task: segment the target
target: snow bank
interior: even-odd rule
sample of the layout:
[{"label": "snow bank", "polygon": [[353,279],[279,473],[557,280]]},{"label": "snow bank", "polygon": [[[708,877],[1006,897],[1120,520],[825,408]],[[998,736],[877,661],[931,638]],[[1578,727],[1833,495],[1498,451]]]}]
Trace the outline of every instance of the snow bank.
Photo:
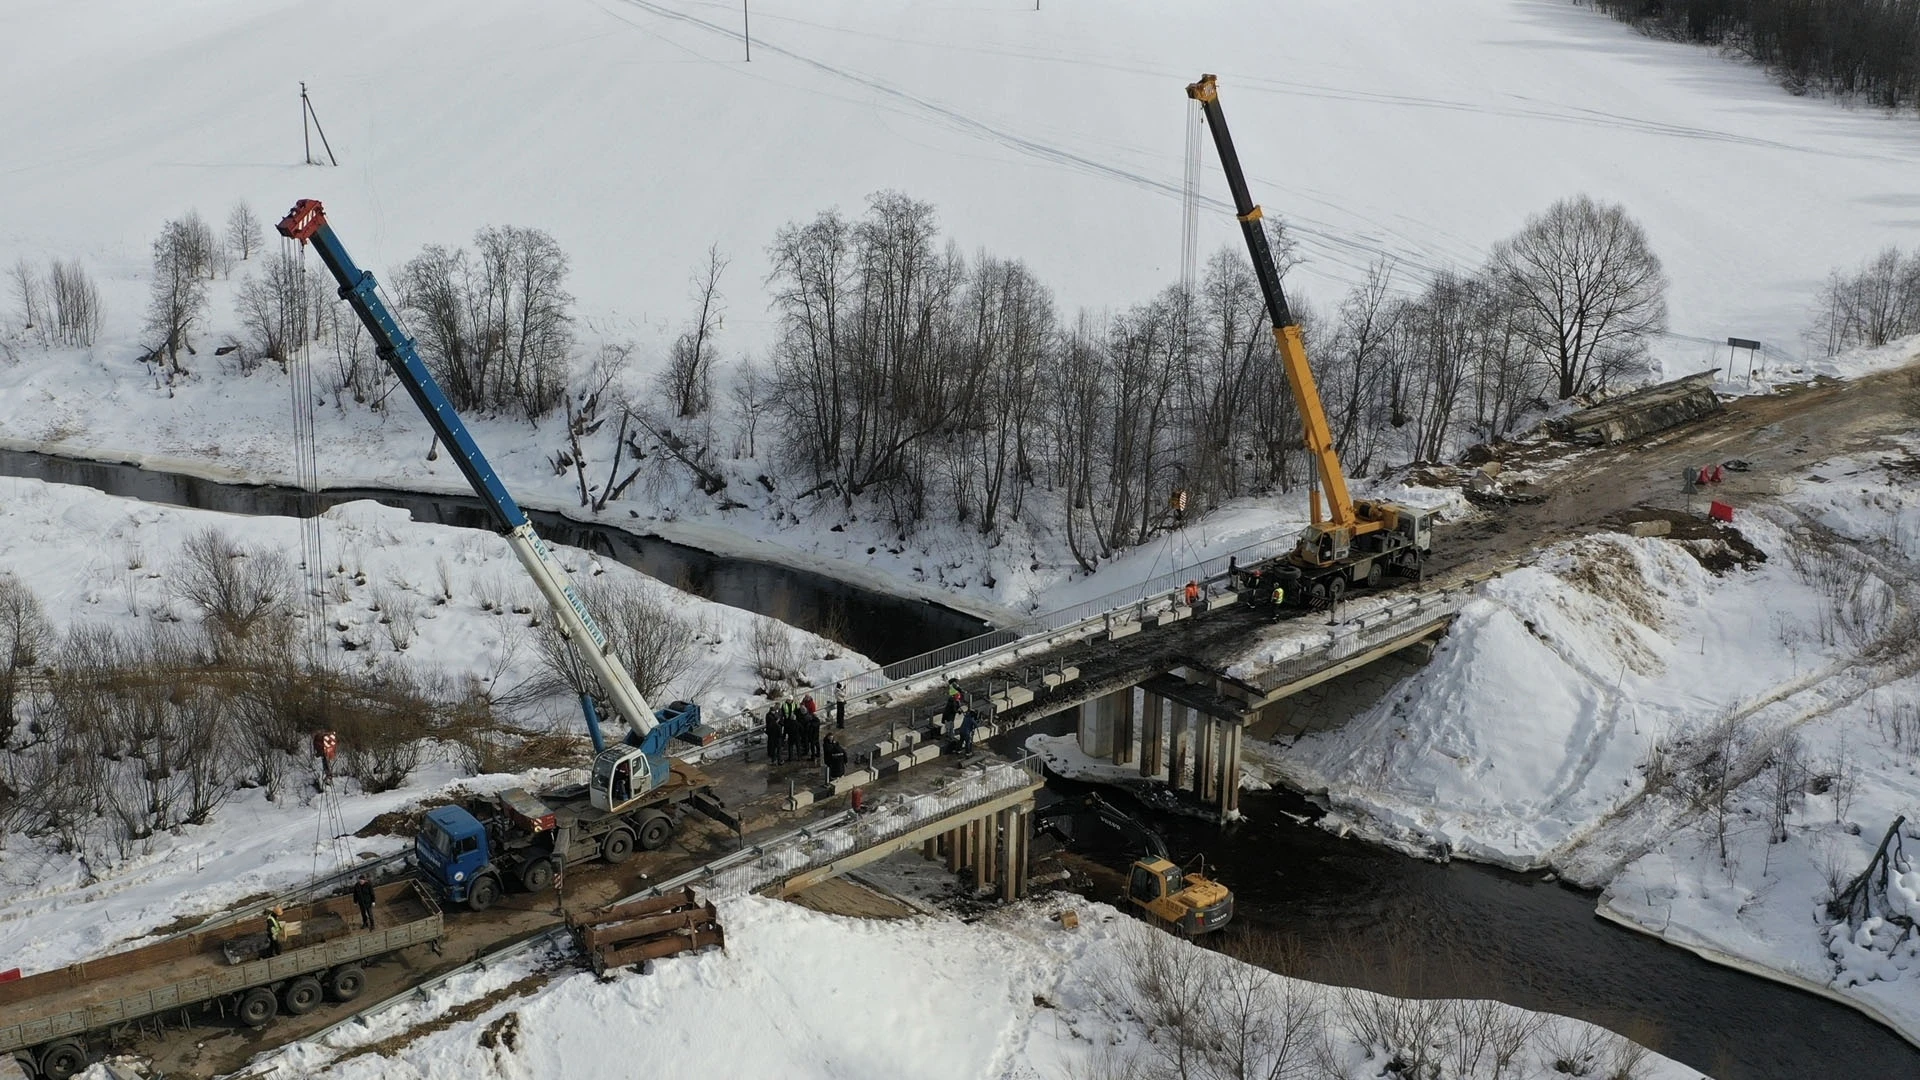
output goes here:
[{"label": "snow bank", "polygon": [[[391,836],[334,842],[333,834],[461,784],[475,791],[545,780],[547,773],[462,778],[463,769],[447,746],[430,745],[422,768],[401,789],[367,796],[350,780],[341,782],[340,823],[325,822],[298,763],[277,804],[258,789],[243,789],[207,824],[156,835],[125,860],[96,845],[66,852],[49,839],[0,835],[0,956],[29,970],[43,970],[101,953],[183,916],[213,912],[244,896],[283,889],[336,867],[346,852],[386,853],[405,843]],[[400,665],[424,677],[446,676],[454,687],[473,685],[498,698],[525,687],[542,666],[527,615],[481,605],[494,597],[542,608],[503,539],[487,533],[412,522],[404,512],[368,502],[335,507],[320,519],[328,594],[324,609],[330,651],[344,665]],[[0,574],[13,574],[35,592],[57,632],[84,625],[136,630],[156,619],[200,617],[173,589],[180,546],[200,529],[219,528],[247,551],[299,553],[300,524],[292,519],[237,516],[147,504],[39,481],[0,477]],[[747,707],[764,707],[752,667],[753,614],[695,598],[577,549],[555,547],[560,560],[584,580],[604,575],[656,592],[702,625],[701,653],[692,670],[668,691],[697,696],[716,723]],[[791,631],[807,672],[819,685],[872,664],[814,635]],[[583,735],[575,701],[558,695],[536,700],[515,720],[531,729]],[[405,648],[399,648],[374,605],[405,596],[419,611],[418,629]]]},{"label": "snow bank", "polygon": [[[1308,735],[1278,754],[1278,772],[1296,786],[1326,791],[1334,810],[1329,825],[1355,824],[1365,833],[1421,852],[1436,847],[1510,867],[1540,866],[1577,841],[1641,789],[1640,767],[1657,742],[1697,728],[1729,710],[1756,707],[1831,671],[1841,652],[1804,639],[1822,599],[1780,559],[1717,577],[1674,541],[1602,535],[1554,547],[1529,566],[1483,584],[1466,604],[1429,666],[1341,729]],[[1785,542],[1780,530],[1750,516],[1741,525],[1765,546]]]},{"label": "snow bank", "polygon": [[[1178,964],[1227,964],[1272,987],[1323,1000],[1316,988],[1250,969],[1157,932],[1103,905],[1072,901],[1083,917],[1077,930],[1063,930],[1039,901],[993,912],[970,925],[948,917],[879,922],[829,916],[757,896],[721,902],[727,948],[658,962],[649,976],[623,971],[601,981],[585,974],[563,974],[542,990],[493,1005],[478,1015],[423,1035],[383,1056],[339,1057],[370,1036],[343,1038],[329,1046],[295,1045],[254,1064],[261,1079],[294,1077],[497,1080],[632,1073],[637,1053],[679,1075],[842,1080],[853,1077],[1047,1078],[1100,1075],[1126,1059],[1152,1057],[1168,1035],[1149,1031],[1129,993],[1128,964],[1144,945],[1176,950]],[[1327,1055],[1348,1076],[1373,1075],[1382,1066],[1336,1021]],[[1638,1075],[1655,1080],[1697,1075],[1664,1058],[1649,1057]],[[1550,1017],[1549,1031],[1578,1033],[1592,1028]],[[1522,1053],[1529,1066],[1543,1067],[1544,1040]],[[1490,1068],[1461,1075],[1482,1080]]]}]

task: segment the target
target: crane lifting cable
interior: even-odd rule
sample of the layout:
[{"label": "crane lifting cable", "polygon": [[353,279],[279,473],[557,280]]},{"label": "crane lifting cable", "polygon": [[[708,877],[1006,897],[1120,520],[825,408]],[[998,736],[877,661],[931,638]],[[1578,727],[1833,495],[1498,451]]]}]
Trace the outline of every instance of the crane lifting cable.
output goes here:
[{"label": "crane lifting cable", "polygon": [[304,718],[316,728],[314,745],[320,774],[312,871],[315,879],[350,860],[351,854],[337,791],[332,782],[332,751],[335,744],[326,657],[325,567],[322,526],[319,516],[316,414],[311,345],[319,312],[311,307],[304,251],[293,241],[283,238],[281,256],[280,336],[286,356],[289,383],[294,482],[298,490],[297,515],[300,524],[303,614],[307,629],[305,664],[296,659],[295,666],[304,668]]}]

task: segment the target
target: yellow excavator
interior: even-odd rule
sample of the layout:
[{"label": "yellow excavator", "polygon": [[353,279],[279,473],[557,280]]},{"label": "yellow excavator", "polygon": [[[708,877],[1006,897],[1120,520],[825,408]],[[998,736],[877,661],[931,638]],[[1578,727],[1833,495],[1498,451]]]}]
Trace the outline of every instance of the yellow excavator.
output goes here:
[{"label": "yellow excavator", "polygon": [[1419,578],[1431,548],[1433,512],[1385,500],[1352,500],[1304,346],[1300,327],[1288,306],[1258,205],[1253,202],[1218,99],[1216,76],[1209,73],[1187,87],[1187,95],[1201,105],[1232,194],[1235,208],[1266,303],[1284,371],[1305,427],[1305,446],[1314,461],[1310,522],[1291,552],[1263,571],[1284,588],[1286,602],[1318,609],[1337,602],[1351,586],[1377,587],[1387,573]]},{"label": "yellow excavator", "polygon": [[1198,872],[1188,872],[1170,860],[1163,838],[1144,824],[1092,792],[1074,798],[1062,800],[1035,810],[1035,831],[1048,833],[1065,843],[1072,843],[1071,822],[1080,815],[1095,815],[1108,826],[1137,841],[1148,853],[1132,862],[1127,878],[1126,897],[1131,906],[1149,921],[1189,938],[1221,929],[1231,920],[1234,910],[1234,895],[1226,886]]}]

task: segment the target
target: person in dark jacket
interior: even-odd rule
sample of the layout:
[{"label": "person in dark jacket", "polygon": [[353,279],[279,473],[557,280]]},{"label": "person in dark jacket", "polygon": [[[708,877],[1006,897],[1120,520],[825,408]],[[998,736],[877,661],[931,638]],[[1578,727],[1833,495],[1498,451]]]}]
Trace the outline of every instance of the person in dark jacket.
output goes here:
[{"label": "person in dark jacket", "polygon": [[965,713],[959,731],[960,735],[959,754],[968,754],[972,752],[974,734],[978,724],[978,716],[974,709],[969,708]]},{"label": "person in dark jacket", "polygon": [[791,762],[798,761],[803,754],[804,744],[801,711],[795,702],[789,701],[784,703],[783,724],[786,741],[786,761]]},{"label": "person in dark jacket", "polygon": [[765,733],[769,763],[773,765],[781,764],[785,740],[785,733],[782,721],[782,707],[780,703],[776,703],[769,708],[765,718]]},{"label": "person in dark jacket", "polygon": [[823,757],[828,773],[829,780],[837,779],[845,774],[849,754],[830,731],[823,738]]},{"label": "person in dark jacket", "polygon": [[808,755],[808,761],[819,762],[822,748],[822,725],[817,714],[802,710],[800,716],[803,726],[803,738]]},{"label": "person in dark jacket", "polygon": [[943,712],[942,729],[944,733],[952,733],[955,718],[966,699],[966,695],[959,685],[956,679],[950,678],[947,685],[947,694]]},{"label": "person in dark jacket", "polygon": [[375,902],[374,890],[367,875],[361,875],[357,880],[352,891],[352,897],[361,914],[362,929],[371,930],[375,928],[373,913]]}]

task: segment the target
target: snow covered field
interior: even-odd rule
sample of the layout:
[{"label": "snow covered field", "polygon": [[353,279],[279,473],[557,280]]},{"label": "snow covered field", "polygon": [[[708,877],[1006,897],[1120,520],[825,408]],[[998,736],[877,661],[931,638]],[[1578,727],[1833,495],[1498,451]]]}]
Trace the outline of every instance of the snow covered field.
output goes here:
[{"label": "snow covered field", "polygon": [[[1920,125],[1784,94],[1762,74],[1688,47],[1653,42],[1578,6],[1539,0],[1218,3],[1176,13],[1145,0],[1093,5],[999,0],[971,6],[768,0],[753,8],[754,59],[745,63],[734,9],[719,1],[609,0],[536,5],[514,0],[409,5],[210,2],[162,12],[127,0],[84,7],[34,0],[11,7],[0,41],[0,143],[14,148],[0,181],[0,263],[77,257],[102,283],[106,325],[97,348],[46,353],[22,343],[0,367],[0,438],[5,444],[263,479],[290,475],[284,384],[264,374],[240,380],[202,352],[202,374],[170,399],[134,363],[146,299],[148,246],[163,220],[195,207],[217,225],[238,199],[269,221],[299,196],[323,197],[360,263],[386,275],[427,243],[462,244],[484,224],[521,224],[549,230],[571,257],[584,345],[631,340],[653,365],[688,316],[686,278],[712,243],[729,255],[724,355],[763,355],[773,330],[765,304],[766,246],[781,225],[890,187],[935,203],[954,242],[1027,261],[1069,312],[1135,303],[1178,277],[1185,82],[1217,71],[1256,192],[1295,229],[1307,260],[1292,279],[1301,295],[1330,306],[1376,256],[1393,255],[1409,285],[1433,269],[1470,267],[1529,214],[1576,190],[1624,203],[1646,226],[1671,275],[1674,336],[1659,351],[1669,374],[1712,366],[1727,333],[1759,338],[1794,356],[1813,290],[1826,271],[1920,234],[1909,183],[1920,162]],[[903,590],[948,591],[1019,609],[1064,604],[1071,563],[1048,528],[1012,528],[996,545],[963,532],[896,543],[878,522],[845,522],[754,484],[761,462],[730,463],[729,511],[680,478],[637,489],[609,515],[718,552],[792,552],[836,573],[879,572]],[[451,464],[425,462],[426,428],[403,407],[384,420],[352,408],[321,420],[325,482],[460,490]],[[496,420],[479,433],[513,488],[530,506],[571,507],[576,496],[543,460],[561,445],[555,429]],[[305,168],[293,123],[297,79],[306,78],[341,167]],[[1254,505],[1224,516],[1196,548],[1269,534],[1293,513]],[[1202,250],[1236,242],[1209,158]],[[233,327],[229,283],[220,283],[206,344]],[[79,92],[55,72],[91,71]],[[1782,232],[1794,236],[1794,258],[1778,258]]]},{"label": "snow covered field", "polygon": [[[949,917],[880,922],[842,918],[755,896],[722,902],[727,949],[660,962],[651,975],[620,972],[601,982],[584,973],[562,973],[543,989],[492,1004],[485,1011],[414,1039],[386,1056],[353,1056],[353,1047],[397,1034],[390,1024],[280,1051],[253,1066],[258,1077],[500,1078],[631,1074],[636,1054],[671,1063],[675,1075],[838,1079],[857,1077],[1045,1078],[1129,1076],[1180,1053],[1177,1038],[1134,976],[1145,956],[1200,975],[1216,1008],[1232,1011],[1232,1001],[1293,1004],[1257,1012],[1248,1058],[1271,1063],[1283,1038],[1292,1035],[1291,1061],[1315,1075],[1373,1076],[1390,1058],[1347,1019],[1349,1001],[1365,1016],[1373,994],[1346,995],[1283,979],[1176,940],[1102,905],[1074,901],[1084,921],[1065,931],[1037,901],[1000,910],[970,924]],[[1506,1075],[1549,1076],[1556,1057],[1586,1051],[1602,1069],[1633,1053],[1621,1039],[1574,1021],[1544,1016]],[[448,988],[425,1007],[409,1006],[409,1021],[505,985],[533,969],[531,961]],[[1632,1075],[1648,1080],[1691,1078],[1697,1073],[1649,1055]],[[1489,1014],[1524,1026],[1537,1022],[1517,1010],[1491,1004]],[[1448,1074],[1476,1080],[1494,1075],[1488,1060]],[[1328,1037],[1323,1050],[1314,1035],[1324,1024]]]},{"label": "snow covered field", "polygon": [[[343,854],[307,782],[289,782],[275,803],[258,788],[243,789],[206,824],[157,835],[125,859],[103,846],[62,852],[51,838],[0,835],[0,956],[28,970],[44,970],[99,954],[185,915],[215,911],[244,896],[287,888],[335,867]],[[333,654],[344,663],[372,668],[390,664],[504,697],[540,674],[542,662],[527,615],[481,608],[483,597],[531,598],[531,587],[501,537],[412,521],[404,513],[369,502],[336,507],[322,518],[323,549],[330,567],[326,615]],[[155,506],[40,481],[0,478],[0,570],[31,586],[58,631],[81,625],[134,630],[158,620],[200,617],[173,589],[181,544],[201,529],[217,527],[251,551],[299,551],[299,524],[291,519],[245,517]],[[627,568],[574,549],[554,549],[582,581],[604,574],[662,594],[703,626],[698,659],[670,692],[696,696],[715,721],[763,702],[749,644],[756,615],[678,593]],[[349,779],[339,785],[341,825],[350,833],[377,815],[461,784],[474,791],[541,781],[552,773],[479,776],[448,745],[432,744],[419,771],[398,789],[370,796]],[[813,635],[792,631],[797,656],[816,683],[872,667],[870,661]],[[505,717],[531,730],[582,734],[576,703],[556,694]],[[370,602],[411,596],[420,618],[407,647],[401,650]],[[381,836],[346,841],[352,853],[395,851],[402,840]],[[443,573],[452,597],[440,605]],[[341,649],[343,639],[360,643],[351,653]]]},{"label": "snow covered field", "polygon": [[1515,868],[1547,866],[1587,886],[1606,886],[1603,911],[1681,944],[1791,976],[1872,1008],[1920,1042],[1920,958],[1898,920],[1913,918],[1916,865],[1896,863],[1889,897],[1870,926],[1834,926],[1820,905],[1863,868],[1898,814],[1911,844],[1920,794],[1920,660],[1912,646],[1920,520],[1911,451],[1809,465],[1795,493],[1742,513],[1737,526],[1767,559],[1728,567],[1716,542],[1596,536],[1546,549],[1534,564],[1484,584],[1426,667],[1342,727],[1259,752],[1287,782],[1326,793],[1332,808],[1324,823],[1423,854],[1438,849]]}]

